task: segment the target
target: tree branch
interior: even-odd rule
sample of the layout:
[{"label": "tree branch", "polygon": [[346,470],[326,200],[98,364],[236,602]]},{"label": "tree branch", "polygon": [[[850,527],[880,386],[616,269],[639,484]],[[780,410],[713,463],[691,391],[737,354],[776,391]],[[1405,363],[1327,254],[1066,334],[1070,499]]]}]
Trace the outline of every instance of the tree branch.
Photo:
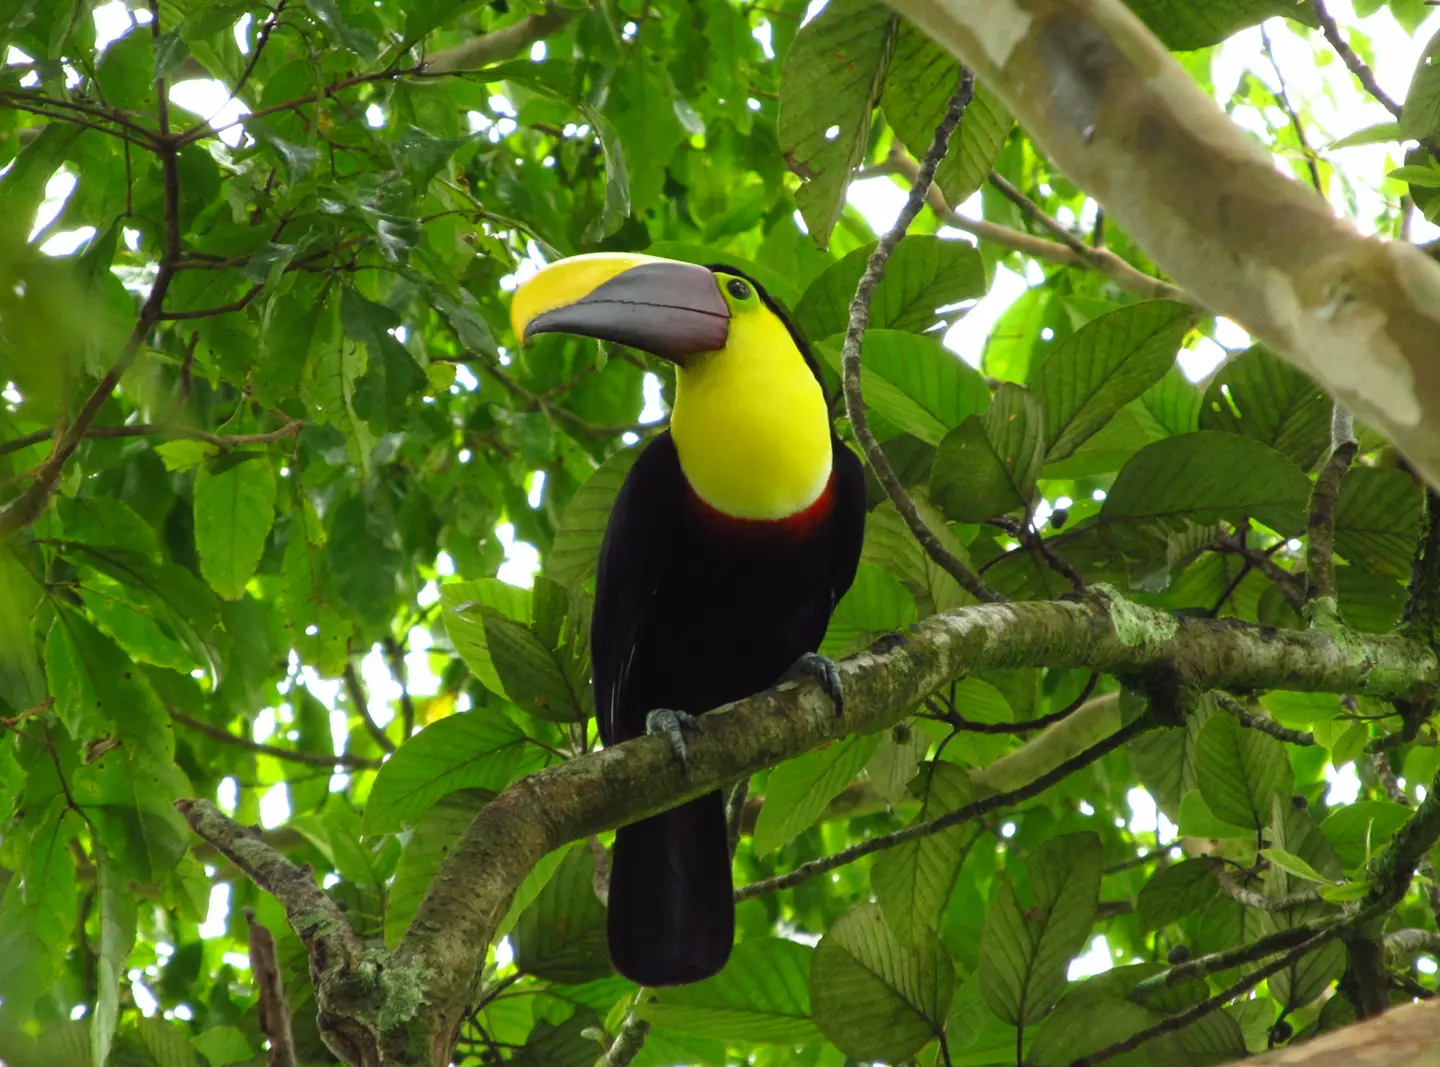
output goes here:
[{"label": "tree branch", "polygon": [[1332,413],[1332,442],[1330,456],[1317,478],[1311,494],[1306,536],[1306,600],[1319,606],[1321,602],[1328,602],[1328,607],[1320,609],[1332,613],[1338,610],[1334,558],[1334,513],[1343,479],[1351,464],[1358,449],[1351,415],[1337,402]]},{"label": "tree branch", "polygon": [[[1247,546],[1243,530],[1240,534],[1221,533],[1212,546],[1214,550],[1240,556],[1251,569],[1258,570],[1277,586],[1287,603],[1297,614],[1303,617],[1305,604],[1304,593],[1304,580],[1301,575],[1281,567],[1273,558],[1272,552],[1283,546],[1283,541],[1266,552]],[[1229,593],[1219,602],[1222,606]]]},{"label": "tree branch", "polygon": [[1282,912],[1313,903],[1320,899],[1316,888],[1310,888],[1274,898],[1240,885],[1221,860],[1211,859],[1208,864],[1215,879],[1227,896],[1247,907],[1266,912]]},{"label": "tree branch", "polygon": [[[1177,287],[1138,270],[1121,257],[1102,248],[1089,249],[1083,256],[1064,243],[1044,239],[983,220],[972,220],[960,214],[948,205],[938,187],[931,185],[927,201],[941,224],[972,234],[980,240],[1062,266],[1099,271],[1122,289],[1148,299],[1168,299],[1199,306],[1194,298]],[[885,162],[886,171],[899,174],[913,182],[918,172],[918,164],[897,149]]]},{"label": "tree branch", "polygon": [[376,722],[369,710],[367,696],[352,662],[347,662],[343,675],[343,681],[349,700],[362,720],[369,734],[386,753],[394,753],[396,745]]},{"label": "tree branch", "polygon": [[869,428],[860,381],[861,367],[860,356],[862,337],[868,326],[871,295],[883,276],[885,264],[919,210],[954,129],[973,96],[973,75],[962,67],[960,83],[920,167],[906,203],[892,228],[881,237],[868,261],[849,307],[848,323],[842,350],[843,388],[846,409],[856,437],[875,476],[926,553],[976,599],[992,603],[1001,599],[957,556],[945,547],[925,522],[894,471],[881,446]]},{"label": "tree branch", "polygon": [[1319,22],[1324,36],[1348,68],[1369,94],[1398,120],[1404,109],[1380,87],[1372,71],[1358,56],[1341,35],[1338,25],[1325,7],[1323,0],[1311,0],[1311,7]]},{"label": "tree branch", "polygon": [[1215,697],[1218,704],[1235,717],[1247,728],[1258,730],[1287,743],[1311,747],[1317,743],[1314,734],[1286,727],[1268,717],[1251,712],[1238,700],[1229,694],[1217,691]]},{"label": "tree branch", "polygon": [[421,67],[426,74],[451,73],[478,69],[488,64],[507,59],[561,28],[578,10],[548,6],[544,13],[527,15],[510,25],[475,38],[431,56]]},{"label": "tree branch", "polygon": [[1263,24],[1259,27],[1263,50],[1276,77],[1278,87],[1274,94],[1275,98],[1286,114],[1295,133],[1305,160],[1311,183],[1317,193],[1324,194],[1316,154],[1310,145],[1301,119],[1290,100],[1283,73],[1274,54],[1269,36]]},{"label": "tree branch", "polygon": [[[273,443],[298,434],[306,423],[297,420],[288,422],[278,430],[256,434],[216,435],[197,429],[156,424],[138,424],[122,426],[88,428],[83,435],[85,439],[114,439],[166,435],[184,439],[200,441],[224,449],[249,445]],[[24,449],[51,439],[54,435],[54,429],[44,429],[0,444],[0,456]]]},{"label": "tree branch", "polygon": [[188,728],[226,744],[252,752],[291,762],[330,768],[342,767],[350,769],[378,769],[380,761],[349,753],[329,755],[303,752],[260,743],[233,734],[223,728],[192,717],[174,708],[168,708],[168,713],[173,720]]},{"label": "tree branch", "polygon": [[1214,313],[1227,316],[1312,377],[1362,419],[1388,437],[1434,486],[1440,480],[1440,265],[1410,244],[1362,235],[1307,187],[1276,172],[1270,152],[1235,125],[1121,0],[994,0],[888,0],[892,6],[967,66],[1001,99],[1038,146],[1078,187],[1085,189],[1176,283]]},{"label": "tree branch", "polygon": [[269,1042],[268,1067],[297,1067],[298,1059],[294,1043],[289,1006],[285,998],[283,979],[274,938],[270,931],[256,919],[254,910],[247,907],[244,912],[248,928],[249,953],[252,971],[259,994],[258,1012],[260,1029]]}]

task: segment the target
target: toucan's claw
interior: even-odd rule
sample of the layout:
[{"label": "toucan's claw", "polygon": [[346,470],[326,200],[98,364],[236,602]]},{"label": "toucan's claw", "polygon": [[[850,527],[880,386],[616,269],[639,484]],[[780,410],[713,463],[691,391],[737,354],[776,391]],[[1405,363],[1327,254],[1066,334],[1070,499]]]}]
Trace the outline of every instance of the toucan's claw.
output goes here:
[{"label": "toucan's claw", "polygon": [[800,656],[781,680],[786,681],[813,678],[819,683],[822,689],[833,702],[836,716],[842,715],[844,706],[843,685],[840,673],[836,664],[828,658],[818,653],[809,652]]},{"label": "toucan's claw", "polygon": [[683,736],[685,732],[698,732],[702,729],[699,719],[685,711],[662,708],[650,711],[646,719],[646,735],[662,737],[667,741],[684,769],[688,771],[688,750]]}]

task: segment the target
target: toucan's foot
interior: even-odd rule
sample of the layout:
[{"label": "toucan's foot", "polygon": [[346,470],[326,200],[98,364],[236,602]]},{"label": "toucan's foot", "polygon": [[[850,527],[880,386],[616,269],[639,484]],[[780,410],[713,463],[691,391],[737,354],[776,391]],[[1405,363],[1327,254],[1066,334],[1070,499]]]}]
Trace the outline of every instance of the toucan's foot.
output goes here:
[{"label": "toucan's foot", "polygon": [[781,681],[799,680],[805,678],[812,678],[819,682],[822,689],[833,702],[836,716],[840,716],[843,712],[844,701],[842,680],[837,665],[830,659],[818,653],[811,652],[800,655]]},{"label": "toucan's foot", "polygon": [[646,719],[646,735],[662,737],[667,741],[684,769],[688,770],[688,752],[684,737],[684,732],[699,732],[701,728],[699,719],[683,711],[661,708],[650,711]]}]

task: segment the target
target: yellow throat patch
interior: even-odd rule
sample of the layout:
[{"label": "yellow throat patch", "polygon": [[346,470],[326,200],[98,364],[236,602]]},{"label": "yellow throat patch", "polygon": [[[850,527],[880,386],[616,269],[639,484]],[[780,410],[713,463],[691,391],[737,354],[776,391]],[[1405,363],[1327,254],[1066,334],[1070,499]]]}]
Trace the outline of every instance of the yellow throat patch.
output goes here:
[{"label": "yellow throat patch", "polygon": [[[689,358],[678,372],[671,430],[684,476],[701,499],[720,512],[736,518],[776,520],[802,511],[816,500],[828,484],[833,460],[829,419],[823,392],[783,322],[765,305],[748,282],[718,273],[716,277],[732,313],[725,348]],[[748,295],[740,298],[732,289],[732,281],[739,281]]]}]

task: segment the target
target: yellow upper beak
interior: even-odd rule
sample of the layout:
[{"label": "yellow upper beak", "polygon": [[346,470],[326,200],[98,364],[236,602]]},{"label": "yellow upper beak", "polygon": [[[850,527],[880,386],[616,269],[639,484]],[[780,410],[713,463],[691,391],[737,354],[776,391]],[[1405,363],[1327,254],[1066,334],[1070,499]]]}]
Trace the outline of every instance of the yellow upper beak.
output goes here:
[{"label": "yellow upper beak", "polygon": [[644,255],[623,253],[597,253],[571,257],[543,268],[517,288],[511,306],[511,323],[516,337],[523,342],[535,334],[549,332],[569,333],[615,341],[679,362],[687,355],[723,348],[728,335],[729,309],[713,273],[706,267]]}]

